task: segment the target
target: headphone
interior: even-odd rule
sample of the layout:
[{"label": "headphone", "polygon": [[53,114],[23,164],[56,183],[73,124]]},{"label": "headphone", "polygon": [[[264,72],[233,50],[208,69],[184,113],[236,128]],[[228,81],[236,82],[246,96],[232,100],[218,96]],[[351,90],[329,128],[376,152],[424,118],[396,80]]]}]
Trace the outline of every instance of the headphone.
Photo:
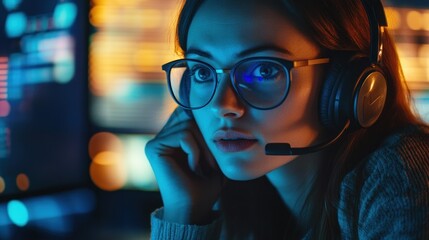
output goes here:
[{"label": "headphone", "polygon": [[343,52],[335,53],[331,59],[330,68],[326,79],[322,86],[319,104],[319,115],[321,123],[326,127],[333,130],[339,130],[344,129],[346,125],[351,129],[367,128],[373,126],[380,116],[384,107],[387,95],[387,82],[381,66],[381,62],[383,46],[382,41],[384,29],[387,25],[386,17],[380,0],[362,0],[369,21],[370,31],[370,52],[368,57],[358,55],[347,52]]},{"label": "headphone", "polygon": [[368,58],[355,53],[349,53],[345,52],[335,53],[331,60],[330,67],[327,78],[323,84],[319,102],[319,117],[322,124],[337,134],[320,143],[304,147],[293,147],[288,143],[267,143],[265,147],[265,155],[299,155],[311,153],[322,150],[338,141],[348,130],[354,130],[373,126],[379,118],[383,110],[387,96],[387,82],[381,66],[381,62],[383,46],[382,43],[383,27],[387,26],[387,23],[381,0],[362,0],[369,22],[370,30],[370,52]]}]

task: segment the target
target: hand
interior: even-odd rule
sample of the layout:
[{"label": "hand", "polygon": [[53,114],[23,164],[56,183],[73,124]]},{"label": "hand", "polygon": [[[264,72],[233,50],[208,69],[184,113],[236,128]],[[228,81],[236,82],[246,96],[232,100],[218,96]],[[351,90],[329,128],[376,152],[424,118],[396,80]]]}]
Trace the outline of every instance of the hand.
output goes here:
[{"label": "hand", "polygon": [[182,108],[177,108],[172,114],[163,129],[159,132],[155,138],[148,142],[145,150],[153,170],[159,186],[164,206],[164,220],[187,224],[203,224],[209,221],[212,212],[212,208],[220,193],[225,179],[220,171],[214,158],[206,145],[204,140],[193,118],[189,117]]}]

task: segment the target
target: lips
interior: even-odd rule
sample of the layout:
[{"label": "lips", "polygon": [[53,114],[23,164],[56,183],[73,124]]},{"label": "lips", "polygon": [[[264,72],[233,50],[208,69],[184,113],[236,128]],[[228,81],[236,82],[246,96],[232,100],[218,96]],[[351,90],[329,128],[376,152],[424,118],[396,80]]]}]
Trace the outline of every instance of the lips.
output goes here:
[{"label": "lips", "polygon": [[237,152],[246,150],[250,148],[255,144],[257,143],[257,139],[251,135],[239,131],[231,130],[217,130],[212,138],[218,149],[224,152]]}]

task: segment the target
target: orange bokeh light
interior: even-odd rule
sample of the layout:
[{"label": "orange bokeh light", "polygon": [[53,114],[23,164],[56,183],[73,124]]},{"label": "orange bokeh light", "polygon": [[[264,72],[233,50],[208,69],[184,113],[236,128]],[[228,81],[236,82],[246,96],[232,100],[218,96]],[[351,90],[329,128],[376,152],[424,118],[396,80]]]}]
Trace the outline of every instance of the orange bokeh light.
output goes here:
[{"label": "orange bokeh light", "polygon": [[1,176],[0,179],[0,194],[3,193],[6,187],[6,185],[4,180]]},{"label": "orange bokeh light", "polygon": [[27,191],[29,189],[30,185],[30,181],[27,175],[23,173],[21,173],[17,175],[16,179],[16,183],[19,190],[23,191]]},{"label": "orange bokeh light", "polygon": [[119,153],[122,152],[123,148],[121,140],[115,135],[111,133],[107,132],[101,132],[96,134],[91,138],[91,139],[89,143],[89,153],[90,157],[94,160],[95,156],[102,152],[115,152]]},{"label": "orange bokeh light", "polygon": [[123,157],[120,153],[112,152],[101,152],[95,156],[91,164],[90,169],[90,176],[94,184],[101,189],[108,191],[113,191],[118,190],[125,186],[127,179],[127,175],[124,162]]},{"label": "orange bokeh light", "polygon": [[407,23],[409,28],[416,31],[422,29],[424,24],[423,19],[423,14],[418,11],[412,10],[414,11],[409,11],[407,14]]}]

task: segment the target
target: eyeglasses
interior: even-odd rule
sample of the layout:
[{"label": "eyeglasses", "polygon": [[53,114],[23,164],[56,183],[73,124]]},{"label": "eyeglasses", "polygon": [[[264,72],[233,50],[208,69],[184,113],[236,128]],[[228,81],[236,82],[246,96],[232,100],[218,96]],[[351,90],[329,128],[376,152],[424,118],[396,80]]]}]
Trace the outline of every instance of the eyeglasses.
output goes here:
[{"label": "eyeglasses", "polygon": [[165,64],[161,67],[166,73],[169,88],[172,96],[177,103],[184,108],[193,110],[202,108],[208,104],[214,96],[219,82],[218,74],[229,73],[231,82],[234,89],[240,98],[251,107],[258,109],[266,110],[275,108],[284,102],[287,96],[290,88],[291,76],[290,72],[292,68],[329,63],[329,58],[323,58],[307,60],[293,61],[289,61],[284,59],[271,57],[252,57],[240,61],[230,69],[216,69],[210,65],[202,61],[194,59],[180,59]]}]

